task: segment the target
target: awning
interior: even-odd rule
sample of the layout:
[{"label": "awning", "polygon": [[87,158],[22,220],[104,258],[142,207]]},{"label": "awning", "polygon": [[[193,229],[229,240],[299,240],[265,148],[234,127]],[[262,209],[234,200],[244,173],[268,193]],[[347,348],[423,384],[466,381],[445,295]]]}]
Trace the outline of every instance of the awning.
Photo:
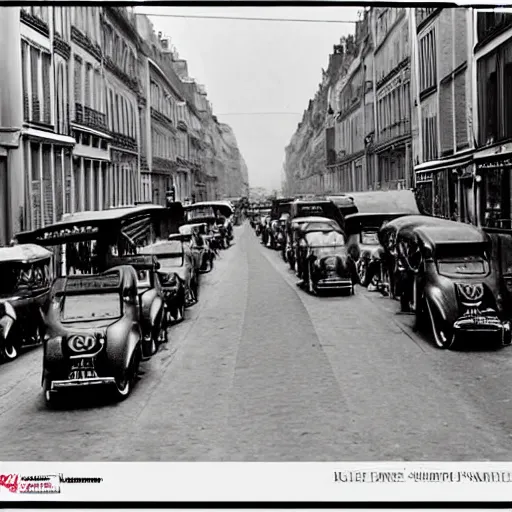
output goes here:
[{"label": "awning", "polygon": [[104,132],[100,131],[78,124],[71,122],[70,124],[72,128],[92,135],[95,136],[109,140],[113,139],[112,138],[111,136]]},{"label": "awning", "polygon": [[466,166],[472,163],[474,154],[474,150],[470,150],[469,152],[465,152],[461,154],[457,154],[446,158],[427,162],[420,164],[414,167],[415,173],[431,172],[431,171],[452,169]]},{"label": "awning", "polygon": [[76,141],[73,137],[67,136],[45,131],[32,128],[28,128],[22,130],[23,136],[27,137],[41,140],[50,143],[64,145],[75,145]]}]

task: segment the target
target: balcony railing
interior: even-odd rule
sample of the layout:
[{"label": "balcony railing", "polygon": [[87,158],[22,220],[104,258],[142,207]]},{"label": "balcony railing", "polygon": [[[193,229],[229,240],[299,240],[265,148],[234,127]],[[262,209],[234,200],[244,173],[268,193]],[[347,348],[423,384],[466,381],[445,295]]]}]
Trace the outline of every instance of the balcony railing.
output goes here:
[{"label": "balcony railing", "polygon": [[137,151],[138,148],[136,140],[133,138],[120,133],[112,132],[112,140],[111,144],[112,146],[133,151]]},{"label": "balcony railing", "polygon": [[396,138],[411,134],[411,127],[410,122],[407,118],[403,120],[398,122],[385,128],[379,132],[377,141],[376,142],[377,144],[381,144]]},{"label": "balcony railing", "polygon": [[75,103],[75,122],[84,126],[101,131],[106,132],[108,131],[106,115],[102,113],[83,105],[79,103]]}]

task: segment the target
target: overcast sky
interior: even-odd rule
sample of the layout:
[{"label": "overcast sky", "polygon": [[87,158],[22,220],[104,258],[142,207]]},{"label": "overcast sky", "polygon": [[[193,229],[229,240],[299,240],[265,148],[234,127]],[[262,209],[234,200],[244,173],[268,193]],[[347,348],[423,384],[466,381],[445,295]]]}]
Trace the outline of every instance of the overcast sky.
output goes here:
[{"label": "overcast sky", "polygon": [[[178,18],[151,16],[156,32],[160,31],[172,40],[181,58],[187,60],[190,76],[206,86],[208,97],[220,122],[227,123],[233,128],[241,151],[247,163],[251,187],[280,188],[285,147],[289,142],[309,101],[314,95],[321,80],[321,69],[326,68],[333,45],[338,43],[341,36],[354,32],[354,23],[308,23]],[[356,21],[359,9],[352,7],[315,8],[307,7],[137,7],[136,12],[151,14],[193,15]],[[246,115],[250,113],[284,113],[288,114]]]}]

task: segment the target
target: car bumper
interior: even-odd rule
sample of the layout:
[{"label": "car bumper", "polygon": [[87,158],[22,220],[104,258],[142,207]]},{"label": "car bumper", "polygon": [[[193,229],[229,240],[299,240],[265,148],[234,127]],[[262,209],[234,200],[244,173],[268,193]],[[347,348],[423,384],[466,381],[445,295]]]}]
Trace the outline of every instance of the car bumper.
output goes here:
[{"label": "car bumper", "polygon": [[498,318],[476,317],[470,320],[465,319],[456,321],[454,325],[454,331],[455,335],[462,338],[467,337],[487,338],[492,342],[497,342],[503,345],[509,345],[511,342],[511,338],[510,333],[511,327],[509,322],[501,322]]},{"label": "car bumper", "polygon": [[321,290],[324,289],[351,289],[353,286],[352,280],[348,278],[341,278],[337,277],[335,278],[324,278],[317,281],[316,287]]},{"label": "car bumper", "polygon": [[53,381],[51,384],[51,391],[56,391],[65,389],[80,387],[102,385],[100,386],[111,385],[115,385],[116,383],[115,378],[111,377],[95,377],[91,378],[83,378],[67,380]]}]

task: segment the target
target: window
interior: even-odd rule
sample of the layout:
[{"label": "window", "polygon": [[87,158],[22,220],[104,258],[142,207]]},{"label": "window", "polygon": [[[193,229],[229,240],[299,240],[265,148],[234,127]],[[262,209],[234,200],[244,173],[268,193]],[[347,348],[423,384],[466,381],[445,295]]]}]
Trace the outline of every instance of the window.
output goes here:
[{"label": "window", "polygon": [[453,81],[449,80],[448,82],[441,84],[439,98],[440,103],[439,108],[440,120],[440,124],[442,128],[440,132],[441,144],[441,154],[442,156],[454,153],[454,143],[453,124],[454,120],[453,103]]},{"label": "window", "polygon": [[424,161],[430,161],[436,159],[438,156],[437,116],[434,114],[427,114],[423,119],[423,151]]},{"label": "window", "polygon": [[30,65],[32,98],[31,99],[31,120],[37,122],[41,122],[41,111],[39,93],[39,61],[40,51],[33,47],[30,47],[30,52],[31,60]]},{"label": "window", "polygon": [[477,38],[479,42],[484,40],[503,28],[512,24],[512,14],[500,12],[477,12]]},{"label": "window", "polygon": [[82,96],[82,62],[80,58],[75,55],[74,66],[74,92],[75,102],[81,104],[83,103]]},{"label": "window", "polygon": [[84,101],[84,105],[88,107],[92,107],[91,102],[91,85],[92,69],[92,65],[88,63],[87,62],[85,69],[85,80]]},{"label": "window", "polygon": [[478,98],[479,123],[480,129],[479,138],[480,144],[484,145],[499,140],[498,129],[498,119],[500,115],[498,108],[498,71],[497,62],[498,52],[493,53],[480,59],[477,64]]},{"label": "window", "polygon": [[420,39],[419,46],[420,74],[420,92],[435,86],[437,83],[437,71],[436,48],[436,37],[435,26],[424,36]]},{"label": "window", "polygon": [[[469,142],[467,119],[466,87],[466,71],[463,71],[455,76],[454,83],[454,90],[456,91],[455,98],[455,118],[456,140],[456,149],[459,150],[468,146]],[[510,123],[511,120],[506,116],[505,119]],[[507,91],[510,95],[510,91]]]}]

